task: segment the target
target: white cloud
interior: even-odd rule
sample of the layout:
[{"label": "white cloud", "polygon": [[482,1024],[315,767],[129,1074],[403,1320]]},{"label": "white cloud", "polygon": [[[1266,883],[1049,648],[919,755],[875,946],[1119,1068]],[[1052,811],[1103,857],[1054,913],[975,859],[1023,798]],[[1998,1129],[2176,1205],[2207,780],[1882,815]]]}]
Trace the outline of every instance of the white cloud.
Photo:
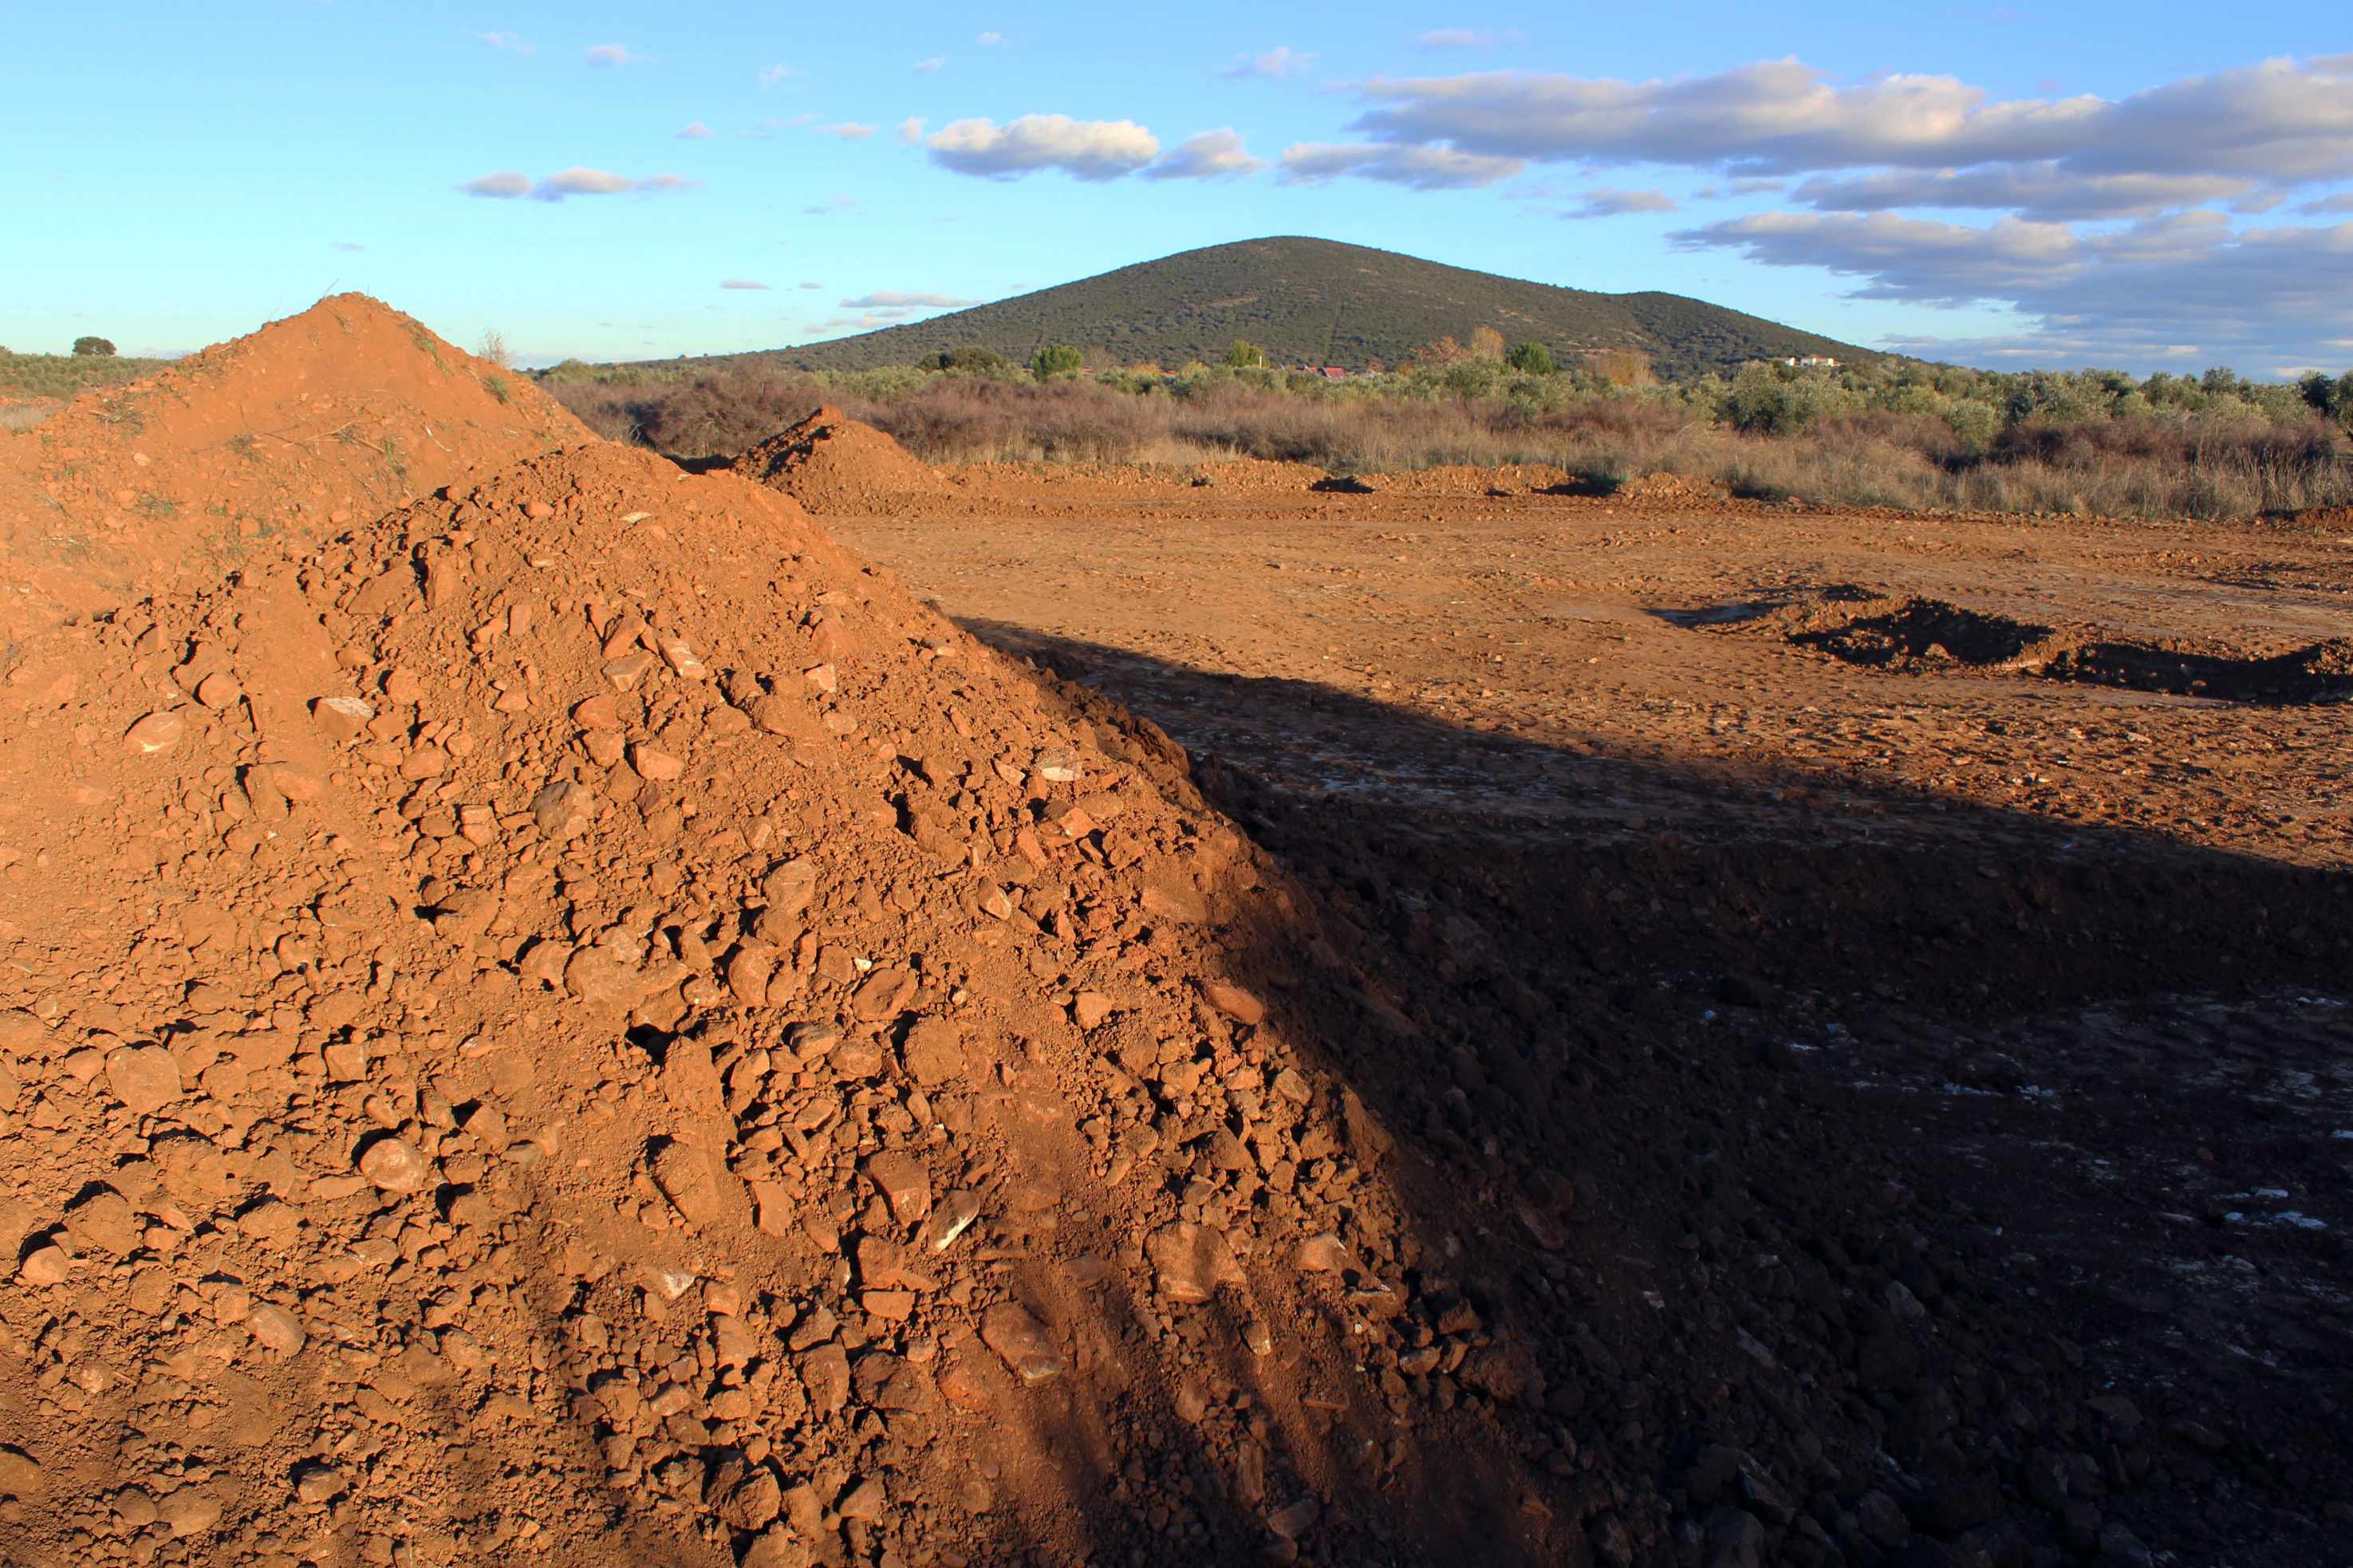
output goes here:
[{"label": "white cloud", "polygon": [[759,68],[755,74],[755,79],[759,86],[765,88],[774,86],[783,81],[799,77],[804,73],[788,65],[779,62]]},{"label": "white cloud", "polygon": [[607,68],[615,68],[645,62],[647,57],[635,54],[623,46],[616,43],[604,43],[592,46],[586,50],[585,58],[589,65]]},{"label": "white cloud", "polygon": [[804,206],[801,210],[805,216],[822,216],[857,209],[860,205],[857,199],[849,195],[837,194],[819,202]]},{"label": "white cloud", "polygon": [[1641,82],[1516,71],[1372,80],[1360,89],[1368,106],[1352,128],[1385,142],[1446,145],[1477,153],[1545,161],[1663,163],[1753,174],[1794,174],[1879,166],[1957,169],[1980,163],[2057,161],[2069,174],[2209,174],[2277,181],[2353,178],[2353,56],[2304,60],[2279,59],[2171,82],[2113,101],[2087,94],[2063,100],[2000,100],[1949,76],[1894,74],[1843,87],[1797,59],[1760,62],[1714,74]]},{"label": "white cloud", "polygon": [[796,286],[799,289],[808,291],[818,291],[823,289],[825,286],[821,281],[802,281]]},{"label": "white cloud", "polygon": [[896,131],[897,137],[902,144],[911,146],[918,144],[923,138],[926,122],[922,117],[909,117],[902,121]]},{"label": "white cloud", "polygon": [[995,47],[1002,45],[1005,41],[1004,36],[998,31],[984,31],[976,36],[976,43],[984,47]]},{"label": "white cloud", "polygon": [[955,172],[990,178],[1011,178],[1043,170],[1058,169],[1085,182],[1113,179],[1147,166],[1158,153],[1159,143],[1146,129],[1130,121],[1079,121],[1062,114],[1029,114],[1000,127],[988,118],[955,121],[927,139],[930,160]]},{"label": "white cloud", "polygon": [[910,68],[913,71],[922,75],[938,71],[947,63],[945,56],[932,56],[920,59]]},{"label": "white cloud", "polygon": [[1668,213],[1679,210],[1679,204],[1662,191],[1655,188],[1628,189],[1603,187],[1585,192],[1578,205],[1563,213],[1565,218],[1582,220],[1636,214]]},{"label": "white cloud", "polygon": [[1739,217],[1678,233],[1673,238],[1682,248],[1730,247],[1766,266],[1820,266],[1837,275],[1867,279],[1860,296],[1943,305],[1958,305],[1997,299],[2074,270],[2084,258],[2084,243],[2066,226],[2004,217],[1989,227],[1974,227],[1890,214],[1826,215],[1778,212]]},{"label": "white cloud", "polygon": [[332,248],[339,252],[349,253],[360,253],[365,251],[366,246],[358,243],[346,241],[332,242]]},{"label": "white cloud", "polygon": [[528,176],[514,171],[502,171],[463,182],[455,188],[473,196],[496,199],[512,199],[528,195],[532,189],[532,183]]},{"label": "white cloud", "polygon": [[1526,166],[1523,159],[1467,153],[1448,148],[1374,144],[1325,144],[1303,143],[1286,148],[1280,159],[1282,178],[1290,183],[1320,183],[1347,174],[1419,190],[1460,189],[1484,186],[1517,174]]},{"label": "white cloud", "polygon": [[470,34],[483,44],[495,49],[526,55],[536,53],[534,47],[512,32],[491,30]]},{"label": "white cloud", "polygon": [[877,128],[873,125],[849,121],[817,126],[818,133],[844,140],[863,140],[873,135]]},{"label": "white cloud", "polygon": [[766,291],[771,288],[767,283],[753,280],[735,279],[723,279],[718,286],[722,290]]},{"label": "white cloud", "polygon": [[1268,167],[1266,162],[1249,153],[1240,134],[1229,128],[1194,135],[1142,172],[1145,178],[1155,180],[1185,179],[1206,179],[1252,174]]},{"label": "white cloud", "polygon": [[572,166],[536,183],[519,172],[502,171],[464,182],[455,187],[462,193],[480,197],[512,200],[528,196],[541,201],[558,202],[571,196],[612,195],[627,193],[660,194],[694,188],[700,182],[678,174],[666,173],[640,179],[584,166]]},{"label": "white cloud", "polygon": [[1271,79],[1281,79],[1303,74],[1311,69],[1316,58],[1314,54],[1297,51],[1284,45],[1257,55],[1237,57],[1236,62],[1219,74],[1229,79],[1262,78]]},{"label": "white cloud", "polygon": [[2080,174],[2065,173],[2055,160],[2024,163],[1988,164],[1959,170],[1883,170],[1858,175],[1817,176],[1802,182],[1792,194],[1793,199],[1820,210],[1871,212],[1915,207],[2006,210],[2036,221],[2094,220],[2147,216],[2184,206],[2245,195],[2251,185],[2245,179],[2221,175],[2140,174]]},{"label": "white cloud", "polygon": [[633,188],[636,182],[627,176],[583,166],[572,166],[543,180],[533,193],[541,199],[560,200],[568,195],[607,195],[626,192]]},{"label": "white cloud", "polygon": [[895,317],[883,313],[869,312],[857,317],[835,317],[818,323],[811,330],[814,333],[824,334],[839,331],[862,331],[890,324]]},{"label": "white cloud", "polygon": [[895,309],[913,308],[934,309],[962,308],[979,304],[980,300],[953,297],[937,293],[916,293],[880,291],[840,300],[841,307],[851,309]]},{"label": "white cloud", "polygon": [[1415,44],[1425,50],[1456,48],[1492,48],[1500,43],[1525,41],[1525,35],[1519,28],[1504,29],[1453,27],[1428,30],[1417,36]]},{"label": "white cloud", "polygon": [[2236,229],[2222,213],[2195,211],[2147,218],[2118,230],[2082,235],[2065,226],[2005,218],[1985,228],[1886,215],[1772,213],[1712,225],[1674,237],[1686,247],[1729,247],[1764,265],[1813,267],[1861,280],[1861,296],[1931,304],[2000,303],[2018,313],[2026,330],[1971,346],[1970,340],[1947,341],[1957,353],[2048,363],[2061,357],[2136,366],[2190,356],[2209,363],[2278,364],[2308,359],[2312,344],[2353,335],[2353,223]]},{"label": "white cloud", "polygon": [[[1362,84],[1347,144],[1294,146],[1282,159],[1285,179],[1314,181],[1349,174],[1432,190],[1485,184],[1526,166],[1681,169],[1716,174],[1703,199],[1785,194],[1792,207],[1684,230],[1680,246],[1728,250],[1761,266],[1823,268],[1870,298],[1942,306],[1992,304],[2021,318],[2013,344],[2143,364],[2189,353],[2261,366],[2302,362],[2316,344],[2353,329],[2353,226],[2260,219],[2277,209],[2323,223],[2353,211],[2353,53],[2238,65],[2120,94],[2005,98],[1951,75],[1896,73],[1844,82],[1796,59],[1762,61],[1706,74],[1640,81],[1513,69],[1377,79]],[[1567,216],[1665,209],[1663,194],[1599,187]],[[1988,215],[1978,224],[1945,220],[1958,212]]]},{"label": "white cloud", "polygon": [[674,134],[675,139],[689,140],[700,140],[712,138],[714,134],[704,122],[698,121],[691,123]]}]

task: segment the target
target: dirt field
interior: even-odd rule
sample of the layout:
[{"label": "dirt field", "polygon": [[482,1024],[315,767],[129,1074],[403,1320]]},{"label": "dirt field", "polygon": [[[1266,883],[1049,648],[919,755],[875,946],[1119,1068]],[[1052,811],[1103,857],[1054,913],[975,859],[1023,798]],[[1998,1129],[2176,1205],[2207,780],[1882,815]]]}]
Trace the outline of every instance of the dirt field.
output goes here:
[{"label": "dirt field", "polygon": [[0,1564],[875,1568],[1273,1563],[2036,1568],[2335,1561],[2353,1521],[2348,1179],[2348,525],[2214,531],[1852,515],[1738,505],[1671,479],[1578,497],[1557,470],[1435,471],[1364,485],[1288,465],[933,474],[880,434],[820,412],[722,473],[603,441],[375,300],[346,295],[132,386],[81,399],[0,451]]},{"label": "dirt field", "polygon": [[[1801,1125],[1769,1136],[1800,1162],[1838,1144],[1916,1199],[1926,1256],[2033,1318],[2116,1406],[2149,1470],[2052,1502],[2063,1536],[2109,1562],[2138,1558],[2121,1527],[2179,1561],[2329,1561],[2353,1514],[2340,1409],[2353,1391],[2346,1226],[2353,1223],[2352,902],[2343,876],[2353,824],[2353,522],[2250,530],[1807,511],[1730,503],[1652,508],[1538,492],[1330,495],[1270,484],[1188,486],[971,469],[961,506],[828,524],[987,640],[1090,685],[1166,727],[1240,821],[1313,879],[1381,907],[1413,947],[1472,973],[1585,977],[1694,1029],[1694,1051],[1767,1064],[1789,1085]],[[1597,1113],[1652,1121],[1654,1109],[1565,1098],[1545,1082],[1514,1119],[1540,1144],[1583,1142]],[[2079,1413],[2115,1471],[2109,1414]],[[1899,1426],[1915,1415],[1883,1391],[1868,1396]]]}]

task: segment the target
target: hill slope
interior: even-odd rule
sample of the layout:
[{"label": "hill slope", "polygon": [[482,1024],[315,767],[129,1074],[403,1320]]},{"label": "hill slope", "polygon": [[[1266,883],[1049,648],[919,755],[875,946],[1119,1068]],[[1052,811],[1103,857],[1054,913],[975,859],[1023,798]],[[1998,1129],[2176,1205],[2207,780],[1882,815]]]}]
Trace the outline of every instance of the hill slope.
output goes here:
[{"label": "hill slope", "polygon": [[1872,352],[1698,300],[1656,291],[1615,296],[1514,279],[1371,248],[1308,237],[1278,237],[1200,248],[926,321],[756,357],[799,368],[847,371],[920,362],[944,351],[976,343],[1025,361],[1044,342],[1068,342],[1131,363],[1217,360],[1237,337],[1261,343],[1277,363],[1335,364],[1360,370],[1371,360],[1393,364],[1441,336],[1466,340],[1477,326],[1493,325],[1512,342],[1541,342],[1559,355],[1609,348],[1647,353],[1664,377],[1687,378],[1766,356],[1826,354],[1848,361],[1876,359]]}]

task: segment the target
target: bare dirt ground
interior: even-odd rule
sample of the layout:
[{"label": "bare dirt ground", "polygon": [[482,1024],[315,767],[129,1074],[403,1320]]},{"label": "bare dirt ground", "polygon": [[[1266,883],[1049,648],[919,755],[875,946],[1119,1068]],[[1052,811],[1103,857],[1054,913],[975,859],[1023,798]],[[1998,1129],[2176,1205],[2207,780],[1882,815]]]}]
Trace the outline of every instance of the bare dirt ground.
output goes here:
[{"label": "bare dirt ground", "polygon": [[2348,1105],[2345,524],[2240,531],[1805,513],[1643,482],[1638,504],[1566,494],[1559,472],[1440,470],[1365,485],[1283,464],[930,475],[868,431],[819,417],[767,465],[705,474],[575,432],[522,389],[371,300],[343,296],[134,387],[83,399],[0,451],[0,1563],[802,1568],[1106,1564],[2274,1565],[2336,1560],[2353,1518],[2346,1339]]},{"label": "bare dirt ground", "polygon": [[[2063,1540],[2116,1561],[2331,1562],[2353,1513],[2341,1409],[2353,1391],[2346,1226],[2353,1222],[2353,973],[2346,963],[2353,724],[2343,640],[2353,629],[2353,530],[1930,518],[1722,503],[1661,510],[1547,493],[1411,495],[1124,483],[972,469],[957,508],[829,524],[987,639],[1071,676],[1164,725],[1239,820],[1313,879],[1385,904],[1413,946],[1472,972],[1609,977],[1620,999],[1695,1027],[1696,1050],[1785,1072],[1808,1123],[1788,1152],[1837,1141],[1922,1200],[1925,1251],[2032,1316],[2110,1401],[2080,1415],[2070,1493],[2021,1408],[2013,1480],[2040,1495]],[[1555,1145],[1591,1136],[1535,1095],[1525,1135]],[[1898,1429],[1929,1417],[1865,1376],[1865,1394]]]}]

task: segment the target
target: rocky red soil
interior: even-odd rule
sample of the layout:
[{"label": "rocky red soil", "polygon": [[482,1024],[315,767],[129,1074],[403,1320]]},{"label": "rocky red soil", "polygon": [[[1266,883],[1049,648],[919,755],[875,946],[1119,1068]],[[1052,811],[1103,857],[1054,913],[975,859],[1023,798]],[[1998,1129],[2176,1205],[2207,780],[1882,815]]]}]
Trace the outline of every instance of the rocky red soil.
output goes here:
[{"label": "rocky red soil", "polygon": [[[952,495],[835,519],[871,566],[774,489],[600,443],[523,453],[335,522],[18,638],[0,667],[0,1561],[269,1564],[1330,1563],[2025,1563],[2326,1561],[2353,1509],[2346,1342],[2345,706],[2327,685],[2245,699],[2000,668],[2007,627],[2095,627],[2095,645],[2249,660],[2335,645],[2353,542],[2334,536],[1819,513],[1679,496],[1632,506],[1498,474],[1319,490],[1320,474],[973,475]],[[312,398],[356,395],[327,362]]]},{"label": "rocky red soil", "polygon": [[469,471],[588,437],[583,426],[528,379],[456,350],[406,316],[364,295],[345,294],[175,363],[152,378],[83,397],[25,432],[0,431],[0,552],[8,579],[0,630],[101,610],[170,582],[207,584],[260,550],[309,541],[372,518]]},{"label": "rocky red soil", "polygon": [[955,489],[886,433],[844,416],[839,409],[827,405],[736,457],[729,466],[744,477],[781,490],[813,514],[872,513],[902,509],[913,501],[954,496]]},{"label": "rocky red soil", "polygon": [[[1901,514],[1680,500],[1670,508],[1466,484],[1451,498],[1387,491],[1220,500],[1215,489],[1039,483],[1006,474],[955,513],[834,523],[992,643],[1032,656],[1159,722],[1188,749],[1210,795],[1325,900],[1359,900],[1422,973],[1599,1021],[1590,1058],[1541,1023],[1471,1027],[1433,1086],[1461,1110],[1420,1142],[1481,1159],[1584,1164],[1616,1215],[1646,1214],[1647,1247],[1620,1244],[1618,1259],[1691,1259],[1652,1276],[1673,1348],[1644,1364],[1688,1392],[1664,1427],[1612,1433],[1613,1459],[1642,1452],[1673,1527],[1661,1560],[1925,1561],[2293,1562],[2328,1559],[2353,1498],[2339,1417],[2348,1394],[2346,1143],[2348,739],[2341,642],[2353,620],[2353,533]],[[1686,1466],[1711,1441],[1758,1453],[1736,1350],[1721,1371],[1730,1404],[1690,1392],[1685,1357],[1749,1337],[1785,1368],[1790,1307],[1711,1235],[1840,1260],[1843,1343],[1762,1429],[1824,1436],[1824,1400],[1879,1430],[1877,1458],[1816,1488],[1797,1519],[1754,1543]],[[1940,1290],[1935,1346],[1897,1365],[1871,1352],[1872,1258],[1921,1300],[1922,1269]],[[1991,1489],[1949,1516],[1904,1479],[1929,1447]],[[1909,1536],[1856,1531],[1867,1476],[1900,1500]]]}]

